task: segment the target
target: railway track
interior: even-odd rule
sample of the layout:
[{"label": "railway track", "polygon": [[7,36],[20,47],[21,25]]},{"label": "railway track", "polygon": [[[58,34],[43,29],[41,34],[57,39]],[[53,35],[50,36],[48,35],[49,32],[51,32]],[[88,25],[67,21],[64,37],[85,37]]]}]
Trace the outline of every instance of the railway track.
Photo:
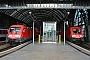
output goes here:
[{"label": "railway track", "polygon": [[11,46],[10,45],[9,43],[1,45],[0,46],[0,52],[5,49]]},{"label": "railway track", "polygon": [[4,41],[0,41],[0,45],[6,44],[6,42]]},{"label": "railway track", "polygon": [[86,43],[82,45],[80,46],[90,51],[90,43]]},{"label": "railway track", "polygon": [[75,44],[68,41],[65,42],[67,43],[76,49],[90,56],[90,50],[88,50],[82,47]]},{"label": "railway track", "polygon": [[26,42],[20,45],[16,46],[4,51],[0,52],[0,57],[2,57],[11,53],[22,48],[23,47],[31,43],[33,41],[29,41],[27,42]]},{"label": "railway track", "polygon": [[9,47],[10,47],[10,44],[5,42],[6,41],[0,41],[0,52]]}]

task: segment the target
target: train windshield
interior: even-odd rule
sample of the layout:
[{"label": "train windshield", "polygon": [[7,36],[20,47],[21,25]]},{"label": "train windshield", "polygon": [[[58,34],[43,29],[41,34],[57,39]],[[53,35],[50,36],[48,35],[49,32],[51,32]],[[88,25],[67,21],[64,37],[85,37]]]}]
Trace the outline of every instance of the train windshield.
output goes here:
[{"label": "train windshield", "polygon": [[11,27],[10,30],[10,32],[20,32],[20,27]]},{"label": "train windshield", "polygon": [[73,32],[76,33],[80,34],[81,33],[80,29],[75,29],[74,27]]}]

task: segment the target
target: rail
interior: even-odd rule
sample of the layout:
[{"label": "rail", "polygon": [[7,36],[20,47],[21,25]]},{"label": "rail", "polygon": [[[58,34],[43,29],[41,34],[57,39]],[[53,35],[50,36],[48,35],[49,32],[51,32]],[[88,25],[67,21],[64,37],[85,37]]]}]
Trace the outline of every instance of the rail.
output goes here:
[{"label": "rail", "polygon": [[31,43],[33,41],[28,41],[30,42],[27,42],[17,46],[7,50],[2,52],[0,52],[0,57],[2,57],[11,53],[17,50],[18,50],[23,47]]},{"label": "rail", "polygon": [[70,42],[66,41],[66,43],[67,43],[78,50],[90,56],[90,51],[86,49],[74,44]]}]

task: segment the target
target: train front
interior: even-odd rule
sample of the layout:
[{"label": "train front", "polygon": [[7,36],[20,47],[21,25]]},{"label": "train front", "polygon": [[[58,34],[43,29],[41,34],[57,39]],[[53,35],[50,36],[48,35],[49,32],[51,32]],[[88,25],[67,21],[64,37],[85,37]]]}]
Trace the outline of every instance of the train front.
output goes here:
[{"label": "train front", "polygon": [[6,40],[6,42],[12,43],[21,42],[21,37],[20,28],[22,27],[10,27],[8,30],[8,34]]},{"label": "train front", "polygon": [[83,36],[83,32],[81,28],[79,27],[75,27],[77,28],[72,28],[72,35],[73,41],[78,41],[83,42],[84,41]]}]

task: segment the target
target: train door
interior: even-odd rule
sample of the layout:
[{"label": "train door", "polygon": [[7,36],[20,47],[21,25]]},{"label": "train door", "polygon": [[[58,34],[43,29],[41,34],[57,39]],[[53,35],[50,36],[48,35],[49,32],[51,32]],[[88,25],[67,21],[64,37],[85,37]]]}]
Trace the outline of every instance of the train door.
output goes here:
[{"label": "train door", "polygon": [[56,22],[43,22],[43,36],[42,43],[56,43]]}]

